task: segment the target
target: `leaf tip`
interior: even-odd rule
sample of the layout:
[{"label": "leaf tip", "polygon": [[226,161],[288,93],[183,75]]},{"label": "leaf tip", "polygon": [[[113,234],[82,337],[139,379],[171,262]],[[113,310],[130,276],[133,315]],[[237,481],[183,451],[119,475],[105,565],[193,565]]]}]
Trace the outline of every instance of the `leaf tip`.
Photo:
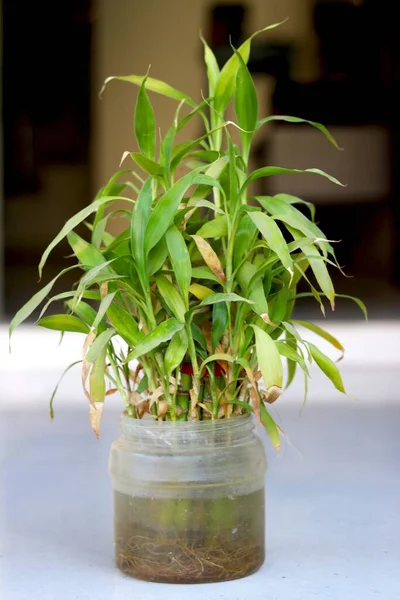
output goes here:
[{"label": "leaf tip", "polygon": [[100,90],[98,95],[99,99],[102,99],[102,96],[106,87],[109,82],[115,78],[114,76],[110,76],[105,79],[103,84]]},{"label": "leaf tip", "polygon": [[95,402],[94,405],[90,405],[89,412],[89,421],[97,439],[99,439],[100,435],[100,423],[104,407],[104,402]]},{"label": "leaf tip", "polygon": [[119,165],[120,168],[127,157],[128,156],[132,153],[129,151],[124,151],[121,158]]}]

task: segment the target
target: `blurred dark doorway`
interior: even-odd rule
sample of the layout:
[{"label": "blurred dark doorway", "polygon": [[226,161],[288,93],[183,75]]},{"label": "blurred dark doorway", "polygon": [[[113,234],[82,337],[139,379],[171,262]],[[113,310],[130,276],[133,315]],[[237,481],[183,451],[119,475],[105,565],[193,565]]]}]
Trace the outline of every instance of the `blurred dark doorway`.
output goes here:
[{"label": "blurred dark doorway", "polygon": [[[3,112],[4,142],[3,157],[4,191],[4,308],[7,318],[37,289],[37,264],[43,250],[68,218],[87,203],[90,191],[89,162],[90,118],[91,0],[72,0],[62,4],[48,1],[34,2],[27,0],[3,0]],[[69,253],[67,247],[60,245],[50,259],[45,275],[46,281],[57,272],[64,256]]]}]

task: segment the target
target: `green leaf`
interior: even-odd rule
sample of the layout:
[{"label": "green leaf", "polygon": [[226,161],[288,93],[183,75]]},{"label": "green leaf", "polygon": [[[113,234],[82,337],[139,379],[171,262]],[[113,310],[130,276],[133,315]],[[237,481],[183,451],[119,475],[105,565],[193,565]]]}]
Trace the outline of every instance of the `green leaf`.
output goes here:
[{"label": "green leaf", "polygon": [[165,354],[165,358],[164,363],[167,376],[170,376],[173,371],[179,366],[180,366],[184,358],[188,348],[188,342],[186,334],[184,330],[181,330],[173,336]]},{"label": "green leaf", "polygon": [[275,344],[278,350],[280,355],[288,359],[292,362],[299,364],[303,371],[308,374],[308,369],[305,361],[302,355],[299,354],[289,343],[282,341],[276,341]]},{"label": "green leaf", "polygon": [[231,215],[236,215],[237,210],[240,205],[239,190],[240,187],[235,149],[228,131],[226,131],[226,135],[228,147],[229,165],[229,203]]},{"label": "green leaf", "polygon": [[160,161],[165,169],[165,173],[166,181],[169,181],[170,171],[170,167],[175,139],[178,129],[178,120],[180,111],[182,107],[183,102],[181,102],[178,107],[176,111],[174,119],[172,124],[168,130],[161,144],[160,157]]},{"label": "green leaf", "polygon": [[165,236],[152,248],[147,258],[147,262],[148,274],[151,276],[158,272],[164,265],[167,259],[168,253],[168,249]]},{"label": "green leaf", "polygon": [[86,355],[86,359],[91,362],[95,361],[106,347],[112,338],[116,334],[116,330],[113,328],[109,328],[99,334],[95,339],[91,345]]},{"label": "green leaf", "polygon": [[101,263],[87,271],[80,280],[77,288],[72,302],[72,306],[74,306],[80,302],[82,295],[86,288],[95,283],[100,283],[98,282],[103,281],[111,280],[119,278],[119,275],[107,272],[107,267],[115,260],[111,258],[111,260]]},{"label": "green leaf", "polygon": [[[106,363],[106,350],[104,349],[97,357],[93,363],[90,373],[89,382],[89,393],[90,399],[95,405],[104,402],[106,393],[106,379],[105,375]],[[89,415],[89,418],[97,438],[99,434],[99,425],[92,421]]]},{"label": "green leaf", "polygon": [[154,350],[163,343],[169,341],[175,334],[183,329],[184,325],[172,317],[159,325],[150,333],[145,336],[136,346],[134,351],[128,356],[127,362],[138,358],[143,355],[153,351]]},{"label": "green leaf", "polygon": [[342,356],[344,353],[344,348],[340,342],[332,335],[326,331],[322,328],[313,323],[301,320],[292,320],[292,323],[299,325],[311,331],[327,341],[337,349],[342,352]]},{"label": "green leaf", "polygon": [[191,333],[194,340],[199,344],[201,348],[206,349],[207,345],[205,337],[202,331],[196,324],[192,322],[190,326],[191,328]]},{"label": "green leaf", "polygon": [[195,116],[199,114],[204,121],[206,125],[206,129],[209,130],[210,128],[207,120],[204,114],[203,109],[208,109],[210,103],[210,99],[205,99],[200,103],[187,115],[178,123],[177,131],[181,131],[186,124]]},{"label": "green leaf", "polygon": [[207,163],[212,163],[216,161],[220,158],[221,154],[220,152],[213,150],[195,150],[188,155],[188,158],[194,158],[203,161]]},{"label": "green leaf", "polygon": [[288,250],[286,242],[281,231],[278,226],[272,218],[265,214],[260,212],[250,212],[249,216],[261,233],[270,248],[279,258],[285,268],[293,275],[293,261]]},{"label": "green leaf", "polygon": [[207,357],[202,363],[200,367],[200,373],[201,373],[204,367],[211,362],[220,361],[226,361],[232,363],[234,362],[234,358],[232,355],[224,353],[216,353]]},{"label": "green leaf", "polygon": [[269,316],[272,322],[278,325],[285,319],[287,311],[288,305],[292,297],[292,292],[285,287],[283,287],[280,291],[272,296],[269,300],[269,305],[270,311]]},{"label": "green leaf", "polygon": [[228,326],[228,312],[226,304],[221,302],[213,305],[211,337],[212,352],[215,352],[216,347],[220,341]]},{"label": "green leaf", "polygon": [[155,123],[154,112],[146,91],[146,77],[141,84],[137,98],[134,121],[136,138],[140,149],[142,153],[154,161],[155,151]]},{"label": "green leaf", "polygon": [[342,294],[336,294],[335,293],[336,297],[342,298],[349,299],[356,303],[360,309],[363,313],[366,321],[368,320],[368,315],[366,306],[364,302],[359,299],[359,298],[348,295]]},{"label": "green leaf", "polygon": [[240,296],[234,293],[214,293],[209,295],[198,305],[194,308],[197,308],[208,305],[212,305],[221,302],[244,302],[252,305],[252,302],[246,298]]},{"label": "green leaf", "polygon": [[319,123],[313,121],[307,120],[301,118],[289,116],[275,115],[271,115],[260,120],[257,124],[257,129],[258,129],[265,124],[274,121],[283,121],[291,123],[298,123],[307,124],[321,131],[327,138],[337,149],[341,150],[333,136],[325,126]]},{"label": "green leaf", "polygon": [[106,313],[109,320],[117,332],[125,341],[129,345],[134,347],[144,338],[144,334],[140,331],[136,321],[125,309],[121,307],[114,301],[110,305]]},{"label": "green leaf", "polygon": [[113,218],[117,215],[123,215],[123,218],[130,217],[131,212],[124,209],[118,209],[108,212],[102,219],[96,220],[101,210],[100,208],[95,217],[95,222],[93,226],[89,226],[92,232],[92,245],[96,248],[100,248],[101,244],[103,244],[107,247],[111,245],[114,241],[115,237],[106,231],[105,229],[109,220]]},{"label": "green leaf", "polygon": [[283,374],[281,357],[274,341],[268,334],[259,327],[255,325],[251,325],[255,333],[257,358],[263,378],[264,383],[267,389],[273,386],[282,387]]},{"label": "green leaf", "polygon": [[[214,102],[215,109],[218,113],[222,114],[227,106],[233,95],[235,90],[235,86],[239,65],[237,54],[234,53],[226,63],[222,69],[215,87]],[[282,24],[284,22],[271,25],[256,32],[250,37],[239,47],[238,52],[241,56],[244,62],[247,63],[249,58],[252,38],[263,32],[274,28]]]},{"label": "green leaf", "polygon": [[77,267],[73,266],[67,268],[62,271],[52,280],[45,286],[35,294],[30,299],[15,315],[11,321],[9,328],[9,338],[11,338],[13,331],[29,317],[35,310],[45,299],[50,292],[58,278],[62,276],[62,275]]},{"label": "green leaf", "polygon": [[[211,164],[205,172],[205,175],[209,177],[214,180],[218,180],[225,169],[228,163],[228,157],[223,156]],[[210,184],[205,185],[199,185],[196,189],[192,195],[191,202],[193,202],[198,199],[202,199],[207,196],[210,192]]]},{"label": "green leaf", "polygon": [[279,451],[280,447],[280,436],[278,427],[263,403],[261,401],[260,406],[260,413],[261,421],[265,429],[267,434],[277,451]]},{"label": "green leaf", "polygon": [[274,175],[291,174],[302,174],[306,173],[315,174],[322,176],[326,178],[332,182],[340,186],[345,187],[341,182],[332,176],[319,169],[315,168],[305,169],[292,169],[288,168],[271,166],[266,166],[268,167],[263,167],[256,170],[247,178],[243,185],[243,189],[247,187],[251,182],[256,180],[260,178]]},{"label": "green leaf", "polygon": [[181,292],[186,309],[188,308],[188,302],[189,288],[191,281],[192,273],[192,269],[190,257],[183,235],[175,225],[173,225],[166,231],[166,241],[172,265],[177,283]]},{"label": "green leaf", "polygon": [[255,266],[248,261],[246,261],[238,271],[237,274],[237,279],[243,293],[247,295],[252,302],[252,308],[256,314],[260,315],[269,313],[268,305],[268,302],[265,294],[261,277],[258,277],[253,283],[250,290],[250,283],[254,277],[257,270]]},{"label": "green leaf", "polygon": [[[287,358],[287,379],[285,387],[285,390],[289,388],[294,379],[296,373],[297,365],[297,361]],[[285,333],[287,343],[297,354],[297,341],[291,335],[287,330]],[[306,374],[304,370],[305,376]]]},{"label": "green leaf", "polygon": [[171,164],[171,170],[175,170],[185,157],[195,150],[206,140],[212,137],[212,135],[226,127],[226,123],[222,123],[217,127],[212,129],[195,140],[191,140],[181,143],[174,148]]},{"label": "green leaf", "polygon": [[94,330],[96,330],[105,316],[110,305],[114,300],[116,292],[112,292],[103,297],[99,306],[97,314],[91,325]]},{"label": "green leaf", "polygon": [[[331,277],[318,249],[314,245],[310,244],[307,248],[307,254],[305,258],[309,264],[322,291],[330,301],[331,306],[333,311],[335,306],[335,291]],[[288,229],[293,236],[295,240],[302,239],[302,235],[297,231],[291,227],[287,226]],[[321,304],[318,294],[316,296],[315,291],[309,282],[312,291],[318,302]],[[301,271],[304,278],[308,281],[307,277],[303,271]],[[296,265],[297,269],[301,270],[300,266]]]},{"label": "green leaf", "polygon": [[91,214],[97,211],[101,207],[110,203],[116,200],[129,202],[134,204],[136,202],[130,198],[115,196],[110,196],[106,197],[103,197],[93,202],[73,216],[63,227],[58,234],[47,247],[42,256],[39,265],[39,277],[41,278],[43,269],[47,260],[47,259],[51,252],[68,234],[71,231],[87,218]]},{"label": "green leaf", "polygon": [[146,374],[145,374],[140,381],[136,391],[140,394],[144,393],[147,390],[148,386],[148,378]]},{"label": "green leaf", "polygon": [[240,53],[234,50],[239,63],[238,73],[236,79],[235,102],[235,110],[239,126],[246,131],[240,131],[240,135],[242,140],[243,150],[245,162],[247,162],[251,141],[256,128],[258,115],[258,101],[257,92],[251,75]]},{"label": "green leaf", "polygon": [[66,303],[68,308],[73,312],[83,321],[91,328],[96,316],[96,312],[93,307],[86,303],[87,302],[80,301],[79,304],[75,304],[72,299]]},{"label": "green leaf", "polygon": [[201,285],[197,283],[192,283],[189,288],[189,291],[198,299],[203,300],[207,297],[211,295],[213,295],[213,290],[208,287]]},{"label": "green leaf", "polygon": [[217,283],[219,283],[219,280],[215,274],[206,266],[202,266],[198,267],[193,267],[192,270],[192,277],[195,279],[199,279],[215,281]]},{"label": "green leaf", "polygon": [[307,344],[302,338],[293,324],[293,322],[288,322],[284,321],[280,324],[285,328],[286,338],[288,341],[289,345],[295,342],[297,347],[297,344],[302,344],[307,353],[307,357],[310,363],[312,358],[308,348]]},{"label": "green leaf", "polygon": [[[212,177],[206,173],[207,174],[201,174],[197,175],[196,179],[196,183],[200,184],[202,186],[208,186],[209,190],[208,191],[209,194],[213,190],[213,188],[217,188],[221,193],[224,197],[225,196],[225,192],[223,187],[220,182],[216,178]],[[199,167],[199,169],[204,168],[205,168],[205,165]]]},{"label": "green leaf", "polygon": [[[39,319],[42,317],[51,303],[69,298],[71,298],[75,295],[75,291],[67,291],[56,295],[49,299],[43,307],[38,318]],[[82,297],[85,298],[98,301],[100,298],[100,293],[97,291],[85,291]],[[83,319],[90,325],[91,323],[85,319]],[[94,310],[92,309],[94,314]]]},{"label": "green leaf", "polygon": [[[349,299],[356,303],[359,307],[360,309],[363,313],[366,320],[368,320],[368,317],[366,305],[359,299],[355,297],[347,295],[341,294],[336,294],[334,295],[338,298],[342,298]],[[300,293],[296,295],[296,298],[300,298],[309,297],[313,295],[314,294],[306,292],[304,293]]]},{"label": "green leaf", "polygon": [[257,227],[250,218],[248,214],[244,214],[240,221],[235,238],[234,252],[233,259],[234,265],[236,269],[241,261],[252,245],[254,237],[257,231]]},{"label": "green leaf", "polygon": [[197,170],[187,174],[175,183],[160,199],[154,209],[147,224],[145,238],[145,253],[147,253],[158,243],[172,223],[176,211],[186,191],[194,182],[198,174]]},{"label": "green leaf", "polygon": [[188,211],[193,208],[207,208],[213,211],[214,212],[222,215],[224,212],[221,208],[215,207],[217,206],[213,203],[209,201],[202,199],[198,198],[194,198],[192,197],[187,204],[186,210]]},{"label": "green leaf", "polygon": [[65,369],[58,381],[56,386],[55,387],[50,399],[49,406],[50,418],[53,419],[54,417],[54,412],[53,405],[54,399],[58,390],[59,386],[61,383],[64,377],[68,372],[69,370],[78,364],[82,363],[82,360],[80,360],[72,363]]},{"label": "green leaf", "polygon": [[[107,220],[103,218],[105,209],[104,206],[97,210],[94,220],[92,230],[91,242],[94,247],[99,248],[102,242],[103,238],[107,235],[105,231]],[[120,170],[112,176],[108,182],[98,193],[95,200],[105,196],[116,196],[120,195],[126,186],[126,183],[118,183],[119,177],[124,174],[130,173],[130,170]]]},{"label": "green leaf", "polygon": [[285,196],[287,204],[293,204],[291,205],[297,204],[301,204],[305,206],[309,209],[312,221],[313,222],[315,221],[315,217],[316,211],[314,204],[312,202],[308,202],[301,199],[295,196],[294,196],[287,194],[278,194],[277,197]]},{"label": "green leaf", "polygon": [[84,268],[88,269],[105,263],[106,261],[102,253],[94,246],[79,236],[74,231],[70,231],[67,236],[68,241],[74,253]]},{"label": "green leaf", "polygon": [[137,199],[134,211],[132,213],[130,228],[131,250],[134,257],[137,262],[139,270],[143,280],[145,276],[145,254],[144,249],[146,228],[150,217],[153,197],[152,194],[152,180],[149,178],[144,184]]},{"label": "green leaf", "polygon": [[226,215],[222,215],[224,216],[219,216],[212,220],[205,222],[203,226],[195,233],[204,238],[215,238],[226,237],[228,234],[228,223]]},{"label": "green leaf", "polygon": [[337,390],[345,394],[346,393],[344,387],[342,379],[339,370],[333,361],[321,351],[313,344],[308,342],[308,346],[311,353],[313,359],[320,369],[333,384]]},{"label": "green leaf", "polygon": [[307,259],[318,283],[322,291],[330,301],[330,303],[333,311],[335,307],[335,291],[332,280],[329,274],[327,267],[321,259],[321,255],[316,247],[310,244],[307,249]]},{"label": "green leaf", "polygon": [[162,297],[168,307],[178,320],[184,323],[185,319],[186,308],[181,296],[178,291],[170,281],[164,275],[156,276],[156,283]]},{"label": "green leaf", "polygon": [[37,325],[49,329],[59,331],[63,331],[85,333],[85,334],[89,333],[89,327],[78,318],[72,315],[62,314],[57,315],[53,315],[44,317],[37,322]]},{"label": "green leaf", "polygon": [[[311,221],[304,215],[293,205],[294,201],[300,201],[296,197],[286,194],[279,194],[273,197],[257,197],[255,198],[260,205],[277,219],[281,221],[285,224],[302,232],[306,237],[324,240],[326,237],[322,230],[316,224]],[[332,247],[328,242],[320,241],[319,243],[325,254],[329,252],[334,256],[334,251]]]},{"label": "green leaf", "polygon": [[211,49],[202,35],[200,37],[204,47],[204,60],[207,70],[207,76],[209,87],[209,95],[213,96],[220,72],[220,70],[215,56]]},{"label": "green leaf", "polygon": [[131,152],[130,155],[133,161],[142,169],[147,173],[153,177],[163,177],[163,170],[160,164],[155,161],[151,159],[147,156],[138,152]]},{"label": "green leaf", "polygon": [[113,76],[106,79],[101,90],[100,95],[102,94],[107,84],[112,80],[116,80],[128,82],[138,86],[142,85],[144,80],[146,80],[146,86],[148,90],[173,99],[180,101],[184,100],[189,106],[196,108],[196,103],[186,94],[177,90],[168,84],[160,80],[145,76],[129,75],[131,76]]}]

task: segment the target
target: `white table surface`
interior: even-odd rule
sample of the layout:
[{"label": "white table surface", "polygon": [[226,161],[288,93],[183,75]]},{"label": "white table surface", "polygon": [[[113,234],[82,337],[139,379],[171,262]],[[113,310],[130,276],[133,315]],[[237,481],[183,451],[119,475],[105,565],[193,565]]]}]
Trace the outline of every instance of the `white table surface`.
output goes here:
[{"label": "white table surface", "polygon": [[300,417],[302,385],[300,379],[277,404],[274,414],[286,428],[288,438],[279,457],[268,447],[269,467],[267,482],[267,559],[262,569],[252,577],[228,583],[186,586],[154,584],[136,581],[120,574],[113,565],[111,496],[107,468],[109,446],[117,434],[120,405],[118,399],[110,399],[103,421],[101,439],[96,442],[89,428],[86,402],[80,390],[78,371],[71,371],[60,388],[55,405],[55,419],[50,423],[47,410],[48,398],[65,362],[76,358],[82,338],[72,335],[59,350],[54,336],[27,328],[16,334],[13,355],[9,358],[5,349],[5,332],[0,330],[1,387],[0,424],[0,598],[7,600],[181,600],[206,598],[210,600],[309,600],[313,598],[341,600],[372,600],[380,597],[390,600],[400,599],[400,405],[399,400],[400,324],[382,322],[363,326],[337,323],[330,328],[339,334],[349,348],[348,359],[343,364],[343,375],[351,398],[338,395],[314,370],[308,405]]}]

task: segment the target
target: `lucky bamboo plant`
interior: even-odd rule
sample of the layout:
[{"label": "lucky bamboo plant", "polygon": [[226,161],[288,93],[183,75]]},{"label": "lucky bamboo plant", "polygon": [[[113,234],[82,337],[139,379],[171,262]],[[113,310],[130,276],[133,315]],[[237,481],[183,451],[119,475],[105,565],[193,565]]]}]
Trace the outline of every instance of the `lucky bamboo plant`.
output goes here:
[{"label": "lucky bamboo plant", "polygon": [[[313,360],[340,392],[345,392],[338,368],[319,348],[301,338],[297,326],[304,326],[342,350],[341,343],[316,325],[291,319],[293,308],[298,297],[313,295],[323,311],[325,298],[334,309],[335,291],[327,266],[338,267],[332,246],[314,220],[314,206],[284,192],[275,196],[249,196],[249,183],[278,174],[313,173],[341,185],[335,178],[315,168],[302,171],[294,168],[267,166],[250,171],[249,162],[253,137],[265,124],[275,120],[303,123],[302,119],[285,116],[272,116],[259,120],[256,89],[247,66],[252,37],[235,50],[221,71],[209,46],[203,39],[209,94],[199,103],[165,83],[147,76],[110,77],[134,84],[139,88],[135,110],[134,129],[139,151],[124,154],[125,168],[116,173],[88,206],[70,219],[44,252],[39,267],[40,277],[51,250],[66,237],[77,260],[37,293],[12,319],[10,334],[45,300],[37,324],[53,330],[79,332],[85,336],[81,363],[83,388],[90,405],[90,419],[97,436],[101,415],[107,395],[119,391],[129,417],[141,419],[146,414],[160,420],[227,419],[251,410],[258,416],[275,446],[279,447],[280,432],[266,406],[278,399],[283,387],[282,359],[288,361],[287,388],[299,366],[308,385],[309,365]],[[179,102],[172,124],[158,143],[157,127],[148,92],[158,93]],[[74,268],[83,273],[74,289],[47,299],[57,278]],[[177,143],[176,139],[190,120],[197,119],[204,131],[199,138]],[[116,237],[107,232],[107,222],[117,215],[126,217],[124,230]],[[43,316],[53,301],[66,301],[66,314]],[[323,125],[306,121],[336,146],[335,140]],[[90,232],[88,239],[81,238],[73,229],[85,222]],[[233,98],[236,122],[226,121],[224,115]],[[298,294],[297,285],[304,278],[311,292]],[[235,129],[240,133],[240,143],[234,144],[231,134]],[[127,205],[113,211],[114,201]]]}]

